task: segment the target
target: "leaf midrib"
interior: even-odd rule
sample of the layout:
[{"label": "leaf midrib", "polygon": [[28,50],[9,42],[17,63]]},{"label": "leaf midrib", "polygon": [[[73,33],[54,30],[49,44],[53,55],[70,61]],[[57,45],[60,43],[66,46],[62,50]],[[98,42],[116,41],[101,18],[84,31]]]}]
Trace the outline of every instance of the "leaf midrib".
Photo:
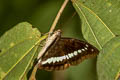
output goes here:
[{"label": "leaf midrib", "polygon": [[27,51],[26,51],[25,55],[24,55],[17,61],[15,65],[12,66],[14,67],[11,67],[3,78],[5,78],[6,75],[11,71],[13,70],[11,69],[15,69],[14,68],[24,57],[25,56],[36,46],[36,44],[40,43],[41,41],[47,38],[47,35],[42,36],[38,41],[36,41],[35,45],[34,45]]},{"label": "leaf midrib", "polygon": [[[105,27],[112,35],[114,38],[115,36],[115,35],[109,28],[102,20],[102,19],[98,16],[90,9],[86,7],[86,6],[81,3],[79,3],[80,5],[86,9],[98,19]],[[94,33],[94,32],[91,28],[87,19],[83,12],[77,3],[74,2],[75,5],[77,6],[81,13],[84,17],[86,21],[86,22],[88,25],[90,29],[93,34],[94,37],[100,48],[102,49],[102,47],[97,38],[95,34]]]},{"label": "leaf midrib", "polygon": [[99,42],[94,32],[91,28],[89,23],[86,17],[80,7],[75,3],[75,4],[78,8],[83,16],[84,16],[85,20],[89,27],[92,33],[94,38],[98,44],[101,50],[102,48],[102,47]]}]

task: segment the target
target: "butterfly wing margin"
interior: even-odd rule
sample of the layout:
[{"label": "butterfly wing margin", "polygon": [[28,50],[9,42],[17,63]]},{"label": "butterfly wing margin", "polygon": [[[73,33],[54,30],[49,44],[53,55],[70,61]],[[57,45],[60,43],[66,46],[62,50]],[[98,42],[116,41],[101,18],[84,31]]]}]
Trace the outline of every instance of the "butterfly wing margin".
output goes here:
[{"label": "butterfly wing margin", "polygon": [[42,65],[42,69],[43,68],[47,70],[59,70],[64,69],[70,66],[70,65],[74,65],[78,64],[85,59],[91,57],[95,56],[100,52],[95,47],[88,43],[87,42],[76,39],[70,38],[60,38],[60,39],[53,43],[52,45],[43,57],[42,60],[42,62],[45,62],[46,60],[46,64]]}]

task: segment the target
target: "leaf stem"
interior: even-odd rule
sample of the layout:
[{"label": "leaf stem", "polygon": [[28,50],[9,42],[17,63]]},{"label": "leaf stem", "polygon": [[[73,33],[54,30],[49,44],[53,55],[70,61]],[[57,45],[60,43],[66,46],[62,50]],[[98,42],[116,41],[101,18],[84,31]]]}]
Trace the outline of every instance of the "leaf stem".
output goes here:
[{"label": "leaf stem", "polygon": [[59,19],[63,11],[67,4],[69,0],[65,0],[62,5],[58,13],[57,14],[57,15],[50,29],[49,34],[53,33],[54,30]]}]

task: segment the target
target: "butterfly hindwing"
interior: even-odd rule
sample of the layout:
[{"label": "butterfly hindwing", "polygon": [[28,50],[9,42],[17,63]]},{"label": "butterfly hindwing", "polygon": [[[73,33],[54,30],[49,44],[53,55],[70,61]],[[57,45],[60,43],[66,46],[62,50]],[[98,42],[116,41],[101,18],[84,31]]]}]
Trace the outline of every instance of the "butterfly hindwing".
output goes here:
[{"label": "butterfly hindwing", "polygon": [[91,57],[95,56],[99,53],[98,49],[93,46],[92,45],[88,43],[77,39],[69,38],[60,38],[54,42],[50,47],[43,57],[42,57],[40,65],[39,63],[39,67],[40,69],[51,70],[61,70],[66,68],[70,66],[70,65],[74,65],[78,64],[85,59]]}]

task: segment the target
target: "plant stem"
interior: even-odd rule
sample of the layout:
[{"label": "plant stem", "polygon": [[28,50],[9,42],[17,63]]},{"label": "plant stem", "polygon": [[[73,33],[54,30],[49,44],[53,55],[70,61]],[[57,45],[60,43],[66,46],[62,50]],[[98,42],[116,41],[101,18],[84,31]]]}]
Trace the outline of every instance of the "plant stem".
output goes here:
[{"label": "plant stem", "polygon": [[63,11],[67,4],[69,0],[65,0],[60,9],[52,25],[50,29],[49,34],[53,33],[54,30],[59,19]]},{"label": "plant stem", "polygon": [[33,69],[32,73],[29,79],[30,80],[36,80],[35,76],[37,71],[38,65],[39,64],[36,64]]}]

